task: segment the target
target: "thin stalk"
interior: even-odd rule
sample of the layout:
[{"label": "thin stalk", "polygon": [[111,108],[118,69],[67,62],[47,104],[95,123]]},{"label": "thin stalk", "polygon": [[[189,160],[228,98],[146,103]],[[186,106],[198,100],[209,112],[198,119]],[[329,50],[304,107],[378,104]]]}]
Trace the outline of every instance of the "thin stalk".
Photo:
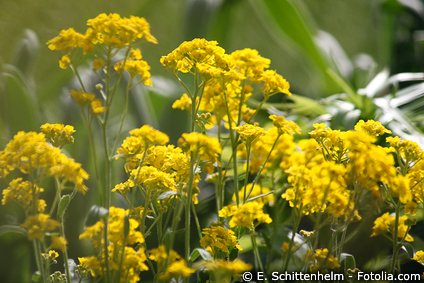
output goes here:
[{"label": "thin stalk", "polygon": [[392,242],[393,242],[392,251],[392,258],[390,270],[391,273],[394,274],[396,267],[397,262],[397,258],[398,252],[397,254],[398,244],[398,229],[400,214],[400,206],[397,204],[396,203],[395,218],[394,228]]},{"label": "thin stalk", "polygon": [[42,280],[43,283],[46,283],[46,276],[44,268],[43,260],[41,256],[41,251],[38,242],[38,240],[33,240],[33,245],[36,262],[37,268],[39,270]]},{"label": "thin stalk", "polygon": [[264,169],[269,159],[271,154],[275,147],[278,141],[281,136],[281,134],[279,134],[276,139],[271,148],[266,158],[258,171],[258,172],[255,177],[255,178],[252,183],[251,187],[246,197],[247,198],[249,198],[250,195],[253,190],[254,186],[260,177],[262,172]]},{"label": "thin stalk", "polygon": [[243,188],[244,186],[243,199],[243,203],[245,203],[247,198],[247,185],[249,173],[250,165],[250,158],[251,148],[251,144],[250,142],[246,142],[246,149],[247,153],[246,160],[246,165],[245,178]]},{"label": "thin stalk", "polygon": [[[63,251],[64,260],[65,272],[67,280],[67,282],[72,282],[71,279],[71,275],[69,267],[68,258],[68,254],[66,246],[65,249]],[[64,221],[64,217],[62,217],[61,220],[61,233],[64,238],[65,238],[65,230]]]},{"label": "thin stalk", "polygon": [[238,182],[237,153],[236,155],[237,147],[237,140],[235,136],[234,137],[234,132],[232,126],[231,115],[229,110],[229,106],[226,92],[224,92],[224,96],[223,94],[227,114],[228,120],[230,137],[231,143],[231,147],[233,155],[233,164],[234,184],[234,193],[236,196],[236,203],[238,207],[240,203],[239,196]]},{"label": "thin stalk", "polygon": [[256,238],[255,231],[252,231],[251,236],[252,247],[253,249],[256,260],[259,266],[260,271],[264,271],[264,269],[261,257],[260,256],[259,250],[256,242]]},{"label": "thin stalk", "polygon": [[294,244],[294,239],[298,229],[299,228],[302,214],[301,213],[301,209],[299,209],[299,213],[300,214],[296,215],[295,223],[293,228],[291,237],[288,249],[288,252],[283,266],[283,271],[287,271],[288,266],[292,255],[292,251]]},{"label": "thin stalk", "polygon": [[145,200],[143,212],[141,222],[141,232],[144,236],[146,228],[146,223],[147,211],[150,204],[151,198],[151,192],[152,191],[148,190],[147,191],[145,194]]},{"label": "thin stalk", "polygon": [[117,143],[120,136],[122,132],[123,126],[126,116],[128,112],[129,91],[132,87],[132,82],[131,78],[128,82],[125,93],[124,109],[121,115],[120,120],[118,132],[115,138],[114,145],[113,143],[112,151],[113,153],[116,152]]},{"label": "thin stalk", "polygon": [[202,237],[201,232],[201,228],[197,213],[193,202],[191,204],[192,211],[194,218],[196,226],[199,239],[203,238]]},{"label": "thin stalk", "polygon": [[194,180],[195,162],[194,158],[195,154],[191,152],[190,159],[190,172],[189,179],[187,196],[185,210],[185,258],[187,262],[189,261],[190,251],[190,233],[191,231],[190,226],[191,218],[190,220],[191,214],[190,212],[191,208],[192,198],[193,182]]}]

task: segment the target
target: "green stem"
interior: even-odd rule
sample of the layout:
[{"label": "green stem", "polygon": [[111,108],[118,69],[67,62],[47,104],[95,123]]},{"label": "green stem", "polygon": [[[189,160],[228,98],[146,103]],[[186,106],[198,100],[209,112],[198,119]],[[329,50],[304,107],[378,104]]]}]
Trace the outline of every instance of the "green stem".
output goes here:
[{"label": "green stem", "polygon": [[271,148],[266,158],[262,164],[256,175],[254,180],[253,181],[249,191],[246,197],[247,198],[249,198],[250,195],[253,190],[254,186],[259,179],[263,170],[264,170],[265,166],[269,159],[271,154],[275,147],[278,141],[281,136],[281,134],[279,134],[276,139]]},{"label": "green stem", "polygon": [[251,144],[250,142],[246,142],[246,149],[247,153],[246,160],[246,165],[245,178],[243,188],[244,186],[243,199],[243,203],[245,203],[247,198],[247,184],[249,175],[250,163]]},{"label": "green stem", "polygon": [[264,271],[264,269],[261,257],[260,256],[259,250],[256,241],[256,237],[255,233],[257,233],[253,230],[251,234],[251,238],[252,246],[256,260],[259,266],[258,266],[260,271]]},{"label": "green stem", "polygon": [[230,136],[232,153],[233,159],[233,164],[234,184],[234,193],[236,197],[236,203],[238,207],[240,203],[239,196],[239,191],[238,186],[239,186],[238,182],[237,153],[236,154],[237,148],[237,139],[234,135],[234,132],[232,126],[231,114],[230,114],[228,101],[226,92],[224,92],[224,96],[223,94],[227,114],[229,127],[229,132]]},{"label": "green stem", "polygon": [[46,276],[44,268],[43,260],[41,256],[41,251],[39,245],[38,240],[33,240],[33,245],[36,262],[37,268],[39,270],[42,280],[43,283],[46,283]]},{"label": "green stem", "polygon": [[192,211],[194,218],[196,226],[199,239],[201,239],[202,235],[201,234],[201,228],[200,224],[196,210],[194,203],[192,201],[191,205]]},{"label": "green stem", "polygon": [[191,229],[190,225],[191,219],[190,220],[191,215],[190,211],[191,211],[192,198],[193,182],[194,180],[195,162],[194,158],[195,154],[191,152],[190,161],[190,171],[188,187],[185,210],[185,258],[187,262],[189,261],[190,251],[190,235]]},{"label": "green stem", "polygon": [[395,209],[395,221],[393,230],[392,247],[392,258],[390,270],[390,271],[393,275],[396,269],[397,259],[398,252],[397,254],[398,246],[398,229],[400,214],[400,208],[399,204],[396,204]]},{"label": "green stem", "polygon": [[294,239],[298,229],[300,225],[300,223],[302,216],[301,212],[301,208],[300,207],[298,214],[299,215],[296,215],[295,223],[293,228],[291,237],[290,241],[286,258],[284,264],[283,271],[287,271],[288,266],[292,255],[292,251],[294,244]]}]

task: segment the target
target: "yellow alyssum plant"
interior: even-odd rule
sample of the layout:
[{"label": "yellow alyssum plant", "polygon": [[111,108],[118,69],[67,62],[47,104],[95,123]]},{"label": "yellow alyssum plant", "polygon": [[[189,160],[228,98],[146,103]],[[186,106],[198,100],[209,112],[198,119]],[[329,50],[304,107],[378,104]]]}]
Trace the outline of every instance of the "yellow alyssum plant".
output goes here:
[{"label": "yellow alyssum plant", "polygon": [[[88,174],[81,165],[66,155],[61,148],[74,141],[72,125],[44,124],[39,132],[18,132],[0,153],[0,178],[11,178],[9,184],[3,191],[2,205],[16,202],[26,214],[21,226],[33,242],[37,267],[42,282],[69,282],[76,280],[111,282],[139,282],[144,280],[158,282],[183,281],[205,278],[211,282],[232,282],[238,280],[240,274],[253,268],[263,272],[267,278],[274,269],[311,272],[348,271],[343,263],[346,259],[345,247],[348,234],[362,218],[373,217],[374,223],[368,232],[370,237],[385,236],[392,245],[391,261],[387,271],[400,272],[400,252],[405,242],[413,242],[411,227],[417,210],[422,208],[424,197],[424,152],[416,143],[395,136],[378,121],[359,121],[352,130],[334,130],[323,124],[305,125],[312,130],[301,137],[302,129],[297,123],[281,115],[263,115],[263,107],[272,96],[291,96],[290,84],[271,67],[271,61],[261,56],[258,51],[248,48],[227,53],[217,42],[199,38],[184,42],[159,60],[172,73],[181,85],[182,96],[172,104],[172,108],[189,112],[190,126],[173,145],[167,134],[145,124],[131,130],[118,147],[126,115],[129,91],[137,84],[152,85],[150,67],[137,45],[140,40],[156,44],[158,40],[151,34],[149,23],[141,17],[122,17],[117,14],[101,14],[87,21],[87,29],[82,34],[71,28],[63,30],[46,44],[50,50],[60,52],[59,68],[72,70],[81,87],[70,91],[70,96],[80,108],[89,139],[94,179],[92,189],[98,193],[97,209],[101,216],[82,230],[79,237],[93,248],[90,254],[78,257],[77,267],[71,271],[68,262],[68,245],[65,235],[64,214],[75,193],[86,193]],[[123,75],[129,78],[124,90],[124,109],[117,125],[110,124]],[[88,61],[92,69],[102,80],[97,86],[85,85],[78,67]],[[208,218],[199,216],[199,209],[209,189],[215,207]],[[55,179],[57,196],[50,205],[43,198],[47,179]],[[123,179],[118,181],[113,179],[112,162],[123,159]],[[50,267],[61,255],[65,264],[65,272],[50,273]],[[410,256],[422,263],[422,251]],[[377,208],[371,216],[368,208],[372,203]],[[303,230],[303,222],[309,223],[311,231]],[[112,126],[119,130],[113,134],[109,130]],[[102,155],[97,147],[100,143]]]}]

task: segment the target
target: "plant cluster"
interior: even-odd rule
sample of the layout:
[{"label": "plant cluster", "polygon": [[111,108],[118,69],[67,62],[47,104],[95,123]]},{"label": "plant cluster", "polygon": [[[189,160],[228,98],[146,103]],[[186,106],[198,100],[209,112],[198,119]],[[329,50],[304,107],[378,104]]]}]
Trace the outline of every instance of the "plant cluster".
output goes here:
[{"label": "plant cluster", "polygon": [[[118,142],[127,111],[130,89],[138,84],[152,85],[150,68],[137,45],[140,39],[157,44],[146,19],[132,16],[127,18],[114,14],[101,14],[87,21],[87,30],[81,34],[70,27],[48,42],[48,48],[62,53],[59,63],[61,69],[72,69],[81,87],[70,91],[70,96],[80,108],[89,137],[95,182],[93,188],[99,195],[99,218],[85,227],[79,237],[92,245],[92,254],[73,260],[68,258],[65,230],[66,209],[76,194],[86,192],[87,172],[64,152],[62,147],[74,142],[72,125],[42,124],[40,132],[18,132],[0,153],[0,178],[13,178],[3,192],[2,205],[17,202],[25,212],[25,219],[21,226],[34,246],[39,282],[65,282],[100,279],[104,282],[138,282],[144,278],[165,282],[207,278],[212,282],[233,282],[243,272],[254,268],[268,274],[274,270],[357,272],[356,265],[347,265],[350,255],[344,251],[351,230],[366,217],[372,217],[374,222],[368,237],[385,236],[392,244],[392,254],[387,271],[400,272],[400,256],[404,247],[415,240],[410,232],[417,210],[422,208],[424,200],[424,152],[416,143],[395,136],[378,121],[359,121],[351,131],[334,130],[323,124],[314,124],[309,134],[302,134],[299,125],[283,116],[275,115],[263,116],[263,105],[274,95],[291,96],[289,83],[270,66],[271,62],[252,49],[237,50],[229,54],[214,41],[199,38],[184,42],[159,61],[172,72],[185,91],[171,107],[189,112],[190,124],[188,132],[181,135],[176,145],[170,144],[168,135],[146,124],[132,130],[118,147]],[[77,65],[90,59],[92,69],[102,80],[91,93],[81,76]],[[119,123],[111,125],[110,115],[124,78],[128,78],[124,91],[125,103]],[[215,203],[212,217],[206,221],[199,220],[197,208],[207,191],[213,191],[211,196]],[[47,204],[43,197],[43,186],[55,181],[56,196],[52,204]],[[115,182],[111,166],[119,160],[123,162],[124,179]],[[59,257],[63,257],[64,271],[51,272]],[[422,250],[409,256],[424,264]],[[180,232],[184,234],[183,249],[176,246]],[[260,103],[252,104],[251,97],[260,97]],[[111,132],[111,126],[117,128],[119,132]]]}]

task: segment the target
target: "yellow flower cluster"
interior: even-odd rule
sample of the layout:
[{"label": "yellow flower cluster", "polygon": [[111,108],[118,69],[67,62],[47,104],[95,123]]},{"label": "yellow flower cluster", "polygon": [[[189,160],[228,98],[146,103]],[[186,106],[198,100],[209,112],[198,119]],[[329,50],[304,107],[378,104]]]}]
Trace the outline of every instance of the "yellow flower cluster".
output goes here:
[{"label": "yellow flower cluster", "polygon": [[104,249],[103,235],[105,226],[102,220],[86,228],[84,232],[80,235],[80,239],[90,239],[93,246],[96,250],[96,256],[80,257],[79,260],[80,264],[88,270],[93,277],[105,277],[106,269],[106,261],[105,254],[109,255],[107,261],[112,272],[120,272],[120,277],[119,282],[139,282],[140,278],[140,271],[148,270],[148,266],[144,263],[147,259],[144,248],[140,244],[144,243],[144,236],[138,231],[139,223],[136,219],[130,218],[129,211],[120,208],[110,207],[108,221],[108,228],[107,232],[109,243],[107,247],[107,253]]},{"label": "yellow flower cluster", "polygon": [[[394,232],[395,222],[395,216],[391,215],[387,212],[383,214],[383,215],[379,217],[374,221],[374,225],[372,229],[372,235],[370,236],[376,236],[387,232],[391,234]],[[412,236],[411,235],[407,233],[409,229],[405,222],[408,220],[408,217],[404,215],[405,216],[400,216],[398,222],[398,227],[397,232],[398,238],[403,239],[406,241],[411,242],[414,240]]]},{"label": "yellow flower cluster", "polygon": [[231,228],[236,227],[244,227],[253,230],[256,225],[263,223],[268,224],[272,222],[271,218],[268,214],[263,212],[263,203],[252,201],[239,205],[239,206],[231,204],[225,207],[219,211],[219,217],[229,218],[229,225]]},{"label": "yellow flower cluster", "polygon": [[[60,31],[59,35],[51,39],[47,42],[48,48],[53,51],[60,51],[65,53],[59,61],[60,68],[65,69],[72,64],[71,53],[73,50],[80,49],[85,53],[92,52],[96,46],[102,45],[111,48],[121,49],[129,46],[139,39],[143,38],[148,42],[157,44],[157,40],[150,32],[150,24],[143,18],[132,16],[127,18],[115,13],[107,14],[103,13],[87,21],[87,28],[84,33],[80,33],[71,28]],[[135,59],[131,57],[130,61],[138,61],[130,63],[123,68],[133,74],[134,70],[139,75],[140,74],[144,83],[150,84],[150,76],[148,63],[139,58]]]},{"label": "yellow flower cluster", "polygon": [[129,132],[130,136],[124,139],[120,147],[117,151],[118,155],[117,157],[126,157],[126,163],[125,167],[127,171],[131,171],[137,167],[145,154],[147,150],[150,146],[159,145],[163,145],[169,142],[169,137],[164,133],[155,129],[148,125],[144,125],[139,128],[134,129]]},{"label": "yellow flower cluster", "polygon": [[38,240],[42,240],[46,232],[51,232],[57,229],[60,224],[55,220],[51,219],[49,215],[44,213],[41,213],[29,216],[28,216],[24,223],[23,222],[22,227],[27,231],[27,235],[28,239],[32,240],[36,239]]},{"label": "yellow flower cluster", "polygon": [[142,59],[141,49],[131,49],[129,57],[116,63],[114,67],[117,72],[121,72],[123,70],[127,71],[130,75],[133,78],[138,75],[145,86],[146,85],[151,86],[152,84],[150,71],[150,67],[148,63]]},{"label": "yellow flower cluster", "polygon": [[350,191],[348,190],[345,178],[346,174],[345,166],[337,164],[332,161],[325,161],[317,166],[309,166],[309,164],[302,164],[294,165],[286,171],[288,174],[288,182],[290,186],[281,197],[289,201],[291,207],[295,207],[302,211],[302,213],[306,215],[321,212],[325,212],[335,217],[348,216],[351,211],[352,207],[350,195]]},{"label": "yellow flower cluster", "polygon": [[157,262],[158,268],[158,272],[157,272],[159,280],[169,281],[173,278],[177,279],[181,277],[186,278],[190,277],[195,271],[195,270],[187,266],[186,261],[179,256],[178,253],[173,250],[167,251],[165,247],[162,245],[157,248],[149,251],[149,259],[153,261]]},{"label": "yellow flower cluster", "polygon": [[204,248],[210,252],[214,256],[222,254],[226,256],[230,254],[231,250],[236,249],[241,250],[239,243],[238,245],[238,240],[234,232],[223,227],[218,224],[215,224],[208,228],[204,228],[202,232],[203,236],[200,240],[200,246]]},{"label": "yellow flower cluster", "polygon": [[40,128],[42,133],[44,133],[46,138],[52,145],[57,147],[61,147],[67,144],[72,144],[74,141],[73,133],[74,135],[75,131],[74,127],[70,125],[58,124],[53,124],[45,123],[47,124],[43,124]]},{"label": "yellow flower cluster", "polygon": [[256,125],[248,124],[244,124],[244,125],[236,127],[234,129],[240,136],[241,140],[245,142],[245,144],[250,146],[251,145],[253,141],[262,136],[265,134],[265,130],[263,128]]},{"label": "yellow flower cluster", "polygon": [[166,67],[171,68],[183,73],[187,73],[192,71],[200,65],[202,66],[202,70],[208,71],[208,70],[226,66],[225,51],[223,48],[219,47],[217,41],[209,41],[197,38],[191,41],[185,41],[177,48],[169,54],[161,57],[160,62]]},{"label": "yellow flower cluster", "polygon": [[241,121],[249,122],[254,115],[255,111],[249,108],[245,103],[252,95],[254,88],[260,88],[265,100],[275,93],[284,93],[290,96],[289,84],[283,77],[273,70],[269,70],[270,60],[260,56],[256,50],[250,49],[237,50],[230,54],[226,54],[224,49],[218,46],[217,42],[198,38],[184,42],[172,52],[161,58],[161,63],[166,67],[184,73],[193,73],[202,77],[204,87],[200,101],[196,101],[196,105],[192,105],[194,98],[189,103],[187,97],[183,96],[174,107],[186,110],[195,106],[198,110],[214,114],[214,122],[218,124],[223,120],[226,122],[227,128],[230,124],[236,126],[240,125]]},{"label": "yellow flower cluster", "polygon": [[[198,138],[190,134],[187,137],[191,144],[182,142],[184,135],[180,140],[187,152],[184,152],[182,148],[171,145],[165,145],[169,139],[167,135],[146,125],[138,129],[130,130],[130,136],[125,139],[118,151],[118,157],[126,157],[126,170],[129,174],[129,179],[116,185],[112,191],[124,194],[128,193],[133,188],[138,186],[149,192],[149,196],[155,200],[163,193],[173,191],[181,195],[185,195],[189,186],[190,172],[190,153],[192,150],[196,151],[197,157],[200,158],[199,163],[205,168],[209,168],[213,169],[212,162],[216,161],[217,155],[220,150],[219,144],[216,140],[200,134]],[[200,180],[199,172],[195,171],[193,178],[193,187],[192,199],[194,203],[197,203],[197,196],[199,191],[197,184]]]},{"label": "yellow flower cluster", "polygon": [[106,107],[105,107],[100,99],[96,98],[95,94],[77,90],[71,90],[70,95],[75,102],[81,107],[82,107],[84,110],[86,106],[90,106],[89,107],[90,112],[96,115],[100,114],[106,111]]},{"label": "yellow flower cluster", "polygon": [[[7,188],[3,189],[2,194],[3,196],[2,201],[2,205],[5,205],[11,202],[15,202],[19,204],[23,208],[27,211],[30,210],[33,205],[37,208],[37,212],[43,212],[46,206],[45,200],[39,198],[40,193],[41,193],[45,190],[39,187],[35,184],[28,181],[25,181],[21,178],[17,178],[12,180],[9,184]],[[35,201],[38,204],[34,204]]]},{"label": "yellow flower cluster", "polygon": [[413,260],[414,260],[422,264],[424,264],[424,251],[420,250],[416,252],[413,258]]},{"label": "yellow flower cluster", "polygon": [[185,111],[187,111],[191,109],[192,104],[192,100],[185,92],[181,97],[172,104],[172,108],[175,109],[179,109]]},{"label": "yellow flower cluster", "polygon": [[103,13],[87,21],[88,28],[84,36],[94,45],[105,45],[117,48],[121,48],[129,45],[139,39],[143,38],[148,42],[156,44],[157,40],[150,32],[150,25],[144,18],[133,16],[128,17],[130,18],[123,17],[115,13],[107,14]]},{"label": "yellow flower cluster", "polygon": [[326,247],[322,249],[316,249],[311,255],[307,255],[311,258],[312,263],[310,264],[309,268],[311,272],[324,271],[332,270],[336,269],[340,267],[340,264],[337,258],[329,253],[329,251]]},{"label": "yellow flower cluster", "polygon": [[[255,140],[252,145],[251,150],[254,154],[251,155],[250,166],[249,170],[252,174],[258,172],[261,167],[265,162],[264,172],[271,169],[278,169],[279,166],[283,159],[293,152],[295,145],[292,135],[286,134],[281,135],[276,127],[272,127],[271,129],[267,130],[264,135]],[[246,154],[242,153],[242,157]],[[271,150],[274,145],[274,148],[271,152]]]},{"label": "yellow flower cluster", "polygon": [[355,126],[354,129],[357,131],[361,131],[375,137],[386,134],[391,134],[392,132],[384,127],[379,121],[369,120],[365,122],[364,120],[360,120]]},{"label": "yellow flower cluster", "polygon": [[235,259],[234,261],[230,261],[219,259],[208,261],[203,261],[198,264],[202,270],[203,268],[212,274],[212,278],[217,282],[232,282],[231,278],[235,277],[240,274],[251,269],[252,269],[252,265],[246,263],[240,259]]},{"label": "yellow flower cluster", "polygon": [[[396,137],[387,137],[386,141],[390,144],[390,148],[383,147],[376,144],[376,137],[382,135],[392,133],[379,122],[370,120],[365,122],[362,120],[355,125],[355,129],[351,131],[343,131],[328,129],[325,124],[314,124],[314,130],[310,132],[311,137],[315,139],[318,144],[318,149],[322,152],[322,156],[327,160],[342,164],[346,169],[343,176],[346,176],[346,183],[354,188],[370,190],[373,195],[379,198],[383,198],[387,190],[394,200],[398,199],[401,204],[405,205],[405,212],[413,214],[415,208],[418,204],[423,202],[423,197],[424,189],[420,182],[424,176],[422,159],[423,151],[416,143]],[[397,157],[398,163],[397,165],[394,157]],[[372,158],[368,158],[370,153],[372,153]],[[386,201],[392,201],[390,198]]]},{"label": "yellow flower cluster", "polygon": [[6,146],[4,150],[0,152],[0,165],[2,165],[0,171],[0,178],[7,176],[11,171],[18,170],[23,174],[34,175],[39,174],[44,177],[49,176],[56,177],[66,182],[73,183],[78,190],[83,193],[87,190],[84,182],[88,179],[88,175],[81,165],[61,152],[59,148],[53,146],[47,142],[44,134],[32,132],[18,132]]},{"label": "yellow flower cluster", "polygon": [[194,132],[190,133],[183,133],[181,137],[178,142],[179,146],[184,150],[192,154],[193,158],[197,159],[198,158],[203,162],[202,165],[206,172],[213,172],[213,163],[217,161],[218,154],[221,154],[221,145],[217,139],[200,133]]}]

